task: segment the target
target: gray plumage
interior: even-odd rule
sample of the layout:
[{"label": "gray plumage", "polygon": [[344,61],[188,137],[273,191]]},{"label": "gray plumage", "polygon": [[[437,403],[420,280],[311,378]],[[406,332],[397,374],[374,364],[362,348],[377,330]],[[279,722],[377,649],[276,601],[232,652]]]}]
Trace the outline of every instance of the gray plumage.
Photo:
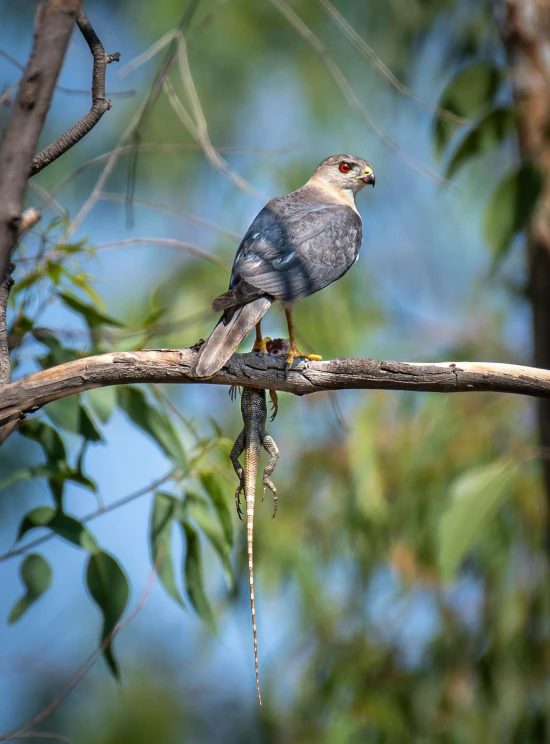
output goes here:
[{"label": "gray plumage", "polygon": [[[362,221],[354,206],[354,195],[367,183],[375,184],[372,170],[366,161],[349,155],[337,155],[322,162],[306,185],[289,195],[273,198],[257,215],[244,237],[235,256],[228,290],[213,301],[213,308],[224,313],[218,324],[199,352],[191,373],[206,378],[219,370],[246,336],[265,314],[274,300],[281,300],[289,306],[329,285],[343,276],[356,261],[362,238]],[[354,167],[351,172],[339,171],[341,163]]]}]

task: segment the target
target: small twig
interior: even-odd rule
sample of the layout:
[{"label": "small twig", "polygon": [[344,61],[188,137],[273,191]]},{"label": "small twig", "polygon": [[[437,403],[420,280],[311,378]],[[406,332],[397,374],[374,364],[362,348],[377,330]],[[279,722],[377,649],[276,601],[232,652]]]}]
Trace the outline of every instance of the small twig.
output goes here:
[{"label": "small twig", "polygon": [[284,0],[269,0],[295,29],[300,36],[308,43],[323,63],[343,94],[349,105],[359,113],[365,122],[374,132],[379,139],[411,165],[414,169],[430,178],[440,185],[450,185],[449,181],[439,175],[423,164],[402,148],[377,125],[372,116],[358,98],[348,80],[336,64],[325,46],[306,24],[290,7]]},{"label": "small twig", "polygon": [[65,133],[54,142],[45,148],[33,158],[30,174],[35,175],[65,153],[85,136],[98,122],[106,111],[111,108],[111,101],[106,99],[105,88],[105,80],[107,63],[120,60],[120,53],[106,55],[105,50],[84,11],[80,8],[77,15],[76,22],[89,47],[93,57],[92,88],[92,105],[89,112]]},{"label": "small twig", "polygon": [[[177,469],[173,467],[168,473],[142,488],[107,505],[100,508],[80,519],[82,524],[86,524],[91,521],[133,501],[157,489],[175,476]],[[56,537],[55,532],[49,532],[22,546],[13,549],[0,556],[0,563],[23,554]]]},{"label": "small twig", "polygon": [[350,40],[355,47],[364,57],[368,59],[374,69],[378,71],[399,93],[422,106],[441,118],[460,125],[469,124],[468,120],[429,102],[416,94],[409,88],[399,81],[391,71],[334,6],[329,0],[319,0],[321,5],[346,37]]},{"label": "small twig", "polygon": [[141,238],[132,238],[124,239],[102,243],[95,246],[96,250],[104,250],[122,247],[128,247],[136,245],[155,245],[176,248],[208,260],[228,271],[230,270],[229,266],[216,256],[208,253],[190,244],[178,240],[166,238],[146,237]]},{"label": "small twig", "polygon": [[[173,208],[167,205],[162,204],[143,199],[133,198],[133,203],[149,207],[156,210],[165,212],[188,221],[193,224],[215,231],[229,238],[233,241],[240,243],[243,236],[226,229],[216,224],[185,211]],[[126,195],[107,192],[101,192],[99,198],[103,200],[122,202],[126,202]]]}]

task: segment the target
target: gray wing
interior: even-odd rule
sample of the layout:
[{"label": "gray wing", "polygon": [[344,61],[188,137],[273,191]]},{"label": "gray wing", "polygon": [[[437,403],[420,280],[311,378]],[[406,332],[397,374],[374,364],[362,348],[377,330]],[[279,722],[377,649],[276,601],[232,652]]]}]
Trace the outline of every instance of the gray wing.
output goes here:
[{"label": "gray wing", "polygon": [[348,206],[329,204],[319,205],[313,209],[305,207],[298,209],[277,211],[277,200],[273,200],[257,216],[244,237],[235,258],[230,287],[235,287],[242,279],[270,296],[293,303],[322,289],[343,276],[356,260],[362,240],[361,217]]}]

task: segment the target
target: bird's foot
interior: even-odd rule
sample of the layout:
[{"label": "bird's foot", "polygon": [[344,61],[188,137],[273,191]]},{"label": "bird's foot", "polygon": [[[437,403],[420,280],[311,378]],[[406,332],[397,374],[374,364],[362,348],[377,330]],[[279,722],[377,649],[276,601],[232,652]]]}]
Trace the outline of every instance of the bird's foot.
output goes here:
[{"label": "bird's foot", "polygon": [[268,353],[267,344],[271,341],[271,337],[265,337],[261,339],[257,339],[254,343],[252,350],[254,352]]},{"label": "bird's foot", "polygon": [[311,354],[307,354],[303,353],[295,346],[291,345],[286,358],[285,369],[285,373],[292,369],[293,362],[296,358],[300,359],[304,359],[308,361],[321,361],[322,359],[321,355]]}]

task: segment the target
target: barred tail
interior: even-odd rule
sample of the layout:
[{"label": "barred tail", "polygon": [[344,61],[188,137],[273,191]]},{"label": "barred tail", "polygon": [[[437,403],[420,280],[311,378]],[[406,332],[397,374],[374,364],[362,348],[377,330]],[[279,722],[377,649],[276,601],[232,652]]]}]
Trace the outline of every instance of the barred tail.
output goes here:
[{"label": "barred tail", "polygon": [[225,321],[222,317],[209,337],[200,349],[191,371],[192,374],[198,377],[211,377],[221,368],[235,351],[246,336],[263,317],[271,305],[273,300],[267,297],[261,297],[236,309],[230,319]]}]

